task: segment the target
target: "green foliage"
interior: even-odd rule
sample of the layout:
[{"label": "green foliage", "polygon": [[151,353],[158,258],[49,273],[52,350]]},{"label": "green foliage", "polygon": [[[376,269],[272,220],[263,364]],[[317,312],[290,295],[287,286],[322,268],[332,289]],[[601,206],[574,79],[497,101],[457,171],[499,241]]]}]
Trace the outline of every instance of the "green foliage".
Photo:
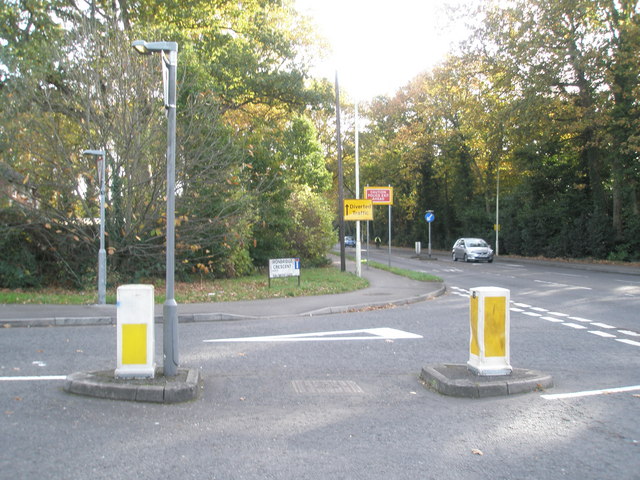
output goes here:
[{"label": "green foliage", "polygon": [[[500,191],[500,253],[573,257],[632,258],[637,256],[640,179],[638,130],[640,114],[637,100],[640,89],[640,65],[637,54],[640,43],[640,16],[636,2],[614,2],[583,0],[517,0],[513,2],[483,2],[479,11],[474,13],[476,29],[470,41],[433,71],[418,76],[390,98],[376,98],[365,113],[369,120],[361,150],[368,163],[362,168],[364,184],[392,184],[397,192],[394,208],[394,242],[407,245],[426,238],[425,209],[435,210],[436,218],[431,230],[435,248],[449,248],[456,236],[475,235],[493,239],[498,195]],[[373,229],[379,231],[383,213],[377,211]]]},{"label": "green foliage", "polygon": [[293,254],[302,258],[305,265],[318,266],[325,263],[326,254],[337,241],[333,227],[334,210],[327,200],[315,192],[308,186],[301,186],[293,192],[287,203],[287,207],[293,218],[286,236]]},{"label": "green foliage", "polygon": [[0,222],[3,226],[0,230],[0,251],[4,252],[0,258],[0,288],[18,288],[39,287],[41,279],[39,274],[38,261],[33,248],[32,242],[28,234],[18,226],[14,225],[9,225],[7,221],[8,214],[4,214],[0,215]]},{"label": "green foliage", "polygon": [[[316,136],[304,113],[327,100],[327,86],[307,81],[307,60],[314,49],[306,25],[286,1],[200,2],[142,0],[117,4],[98,1],[81,10],[70,0],[47,2],[5,2],[0,5],[0,41],[3,45],[0,55],[0,160],[12,186],[0,181],[0,207],[8,207],[19,201],[27,223],[33,226],[29,238],[41,267],[32,282],[51,280],[80,286],[95,276],[96,233],[98,229],[97,178],[92,160],[79,153],[86,148],[107,149],[107,187],[106,224],[109,279],[123,282],[165,273],[166,189],[166,129],[159,62],[135,55],[131,48],[132,39],[169,39],[179,42],[177,153],[176,172],[176,271],[179,276],[194,274],[229,278],[252,271],[256,245],[268,253],[291,248],[287,234],[291,220],[286,204],[296,184],[312,184],[319,193],[331,185]],[[3,266],[15,281],[27,282],[24,272],[8,261]],[[14,237],[8,234],[0,240],[10,242]]]}]

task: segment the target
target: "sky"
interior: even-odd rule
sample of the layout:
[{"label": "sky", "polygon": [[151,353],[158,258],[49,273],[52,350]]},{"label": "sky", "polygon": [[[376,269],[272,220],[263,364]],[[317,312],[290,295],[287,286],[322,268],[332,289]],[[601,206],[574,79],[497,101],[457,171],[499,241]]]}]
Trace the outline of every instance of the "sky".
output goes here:
[{"label": "sky", "polygon": [[[393,95],[397,89],[405,85],[418,74],[429,70],[443,60],[450,50],[452,42],[463,40],[466,31],[462,21],[451,21],[445,9],[447,5],[459,4],[460,0],[295,0],[296,10],[311,18],[321,36],[329,42],[332,50],[312,73],[318,76],[328,78],[333,82],[337,70],[340,88],[355,100],[368,100],[377,95]],[[461,0],[467,5],[473,2]]]}]

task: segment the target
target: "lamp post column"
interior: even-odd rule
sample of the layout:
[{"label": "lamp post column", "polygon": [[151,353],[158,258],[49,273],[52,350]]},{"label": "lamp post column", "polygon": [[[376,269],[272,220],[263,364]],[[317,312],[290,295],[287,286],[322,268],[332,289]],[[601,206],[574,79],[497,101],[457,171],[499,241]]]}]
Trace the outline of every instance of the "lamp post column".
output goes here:
[{"label": "lamp post column", "polygon": [[98,275],[98,304],[102,305],[106,305],[106,261],[105,238],[105,189],[106,155],[103,154],[99,162],[100,188],[100,245],[99,252]]},{"label": "lamp post column", "polygon": [[168,71],[168,97],[166,103],[168,121],[167,126],[167,199],[166,258],[166,296],[163,311],[163,346],[164,358],[163,367],[165,376],[173,376],[177,375],[178,359],[178,337],[177,332],[178,326],[177,303],[175,299],[174,283],[175,263],[175,160],[176,138],[176,114],[177,48],[164,53],[168,54],[168,60],[165,64]]},{"label": "lamp post column", "polygon": [[96,163],[98,178],[100,185],[99,201],[100,205],[100,243],[98,257],[98,304],[102,305],[106,305],[106,262],[105,239],[105,190],[106,154],[106,150],[85,150],[81,153],[85,155],[90,155],[96,158]]}]

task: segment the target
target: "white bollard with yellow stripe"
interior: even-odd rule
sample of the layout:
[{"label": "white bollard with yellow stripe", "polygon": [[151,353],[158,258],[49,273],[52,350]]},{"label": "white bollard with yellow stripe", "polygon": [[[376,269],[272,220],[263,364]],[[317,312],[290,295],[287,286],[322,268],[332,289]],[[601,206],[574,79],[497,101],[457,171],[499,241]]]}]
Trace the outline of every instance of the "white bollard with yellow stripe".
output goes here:
[{"label": "white bollard with yellow stripe", "polygon": [[117,367],[115,371],[115,378],[155,378],[155,347],[154,324],[154,285],[124,285],[117,288]]},{"label": "white bollard with yellow stripe", "polygon": [[475,287],[470,290],[470,357],[467,364],[469,370],[478,375],[484,376],[503,375],[509,375],[513,371],[510,362],[510,349],[509,345],[510,315],[509,305],[510,299],[510,290],[497,287]]}]

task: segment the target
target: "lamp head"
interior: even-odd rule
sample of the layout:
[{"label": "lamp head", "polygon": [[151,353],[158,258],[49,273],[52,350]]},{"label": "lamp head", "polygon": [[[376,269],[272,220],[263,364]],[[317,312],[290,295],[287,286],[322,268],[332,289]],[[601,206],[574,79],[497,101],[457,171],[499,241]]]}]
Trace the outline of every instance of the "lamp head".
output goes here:
[{"label": "lamp head", "polygon": [[82,153],[85,155],[89,155],[100,156],[104,157],[105,155],[105,151],[103,150],[84,150]]},{"label": "lamp head", "polygon": [[151,51],[147,48],[147,42],[143,40],[137,40],[132,43],[132,46],[137,53],[144,55],[150,55]]},{"label": "lamp head", "polygon": [[149,55],[153,53],[158,51],[163,52],[176,51],[177,53],[178,47],[177,42],[147,42],[143,40],[137,40],[132,43],[132,47],[139,53],[145,55]]}]

